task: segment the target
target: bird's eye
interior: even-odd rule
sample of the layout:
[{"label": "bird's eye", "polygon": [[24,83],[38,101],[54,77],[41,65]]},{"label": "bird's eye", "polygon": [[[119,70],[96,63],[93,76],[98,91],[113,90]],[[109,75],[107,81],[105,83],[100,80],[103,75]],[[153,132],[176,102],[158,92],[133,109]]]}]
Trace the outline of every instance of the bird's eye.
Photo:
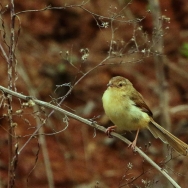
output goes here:
[{"label": "bird's eye", "polygon": [[122,87],[124,85],[121,83],[119,83],[119,87]]}]

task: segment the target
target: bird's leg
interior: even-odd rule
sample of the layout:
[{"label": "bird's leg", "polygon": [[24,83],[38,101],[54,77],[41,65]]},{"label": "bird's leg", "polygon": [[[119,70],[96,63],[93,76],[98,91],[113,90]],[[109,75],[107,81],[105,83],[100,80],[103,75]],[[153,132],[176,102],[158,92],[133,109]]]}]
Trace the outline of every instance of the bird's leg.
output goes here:
[{"label": "bird's leg", "polygon": [[114,132],[117,126],[115,125],[113,126],[111,126],[107,128],[105,133],[106,133],[109,138],[112,138],[113,136],[112,137],[111,132]]},{"label": "bird's leg", "polygon": [[136,146],[138,136],[139,132],[139,128],[138,128],[135,139],[134,140],[131,144],[130,143],[128,147],[130,147],[130,145],[133,150],[134,150]]}]

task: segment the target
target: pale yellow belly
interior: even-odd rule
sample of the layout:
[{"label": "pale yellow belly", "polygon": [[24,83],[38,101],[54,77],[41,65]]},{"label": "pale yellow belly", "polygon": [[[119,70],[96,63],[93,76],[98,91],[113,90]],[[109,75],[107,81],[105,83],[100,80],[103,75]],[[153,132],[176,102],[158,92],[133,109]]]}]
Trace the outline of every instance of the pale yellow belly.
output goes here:
[{"label": "pale yellow belly", "polygon": [[109,97],[105,97],[107,96],[103,97],[103,106],[106,114],[109,118],[117,127],[116,131],[119,132],[130,131],[137,130],[138,128],[142,129],[147,127],[150,120],[150,118],[148,114],[144,112],[141,111],[140,108],[139,108],[134,105],[133,105],[132,101],[127,102],[127,100],[118,100],[115,98],[113,98],[113,100]]},{"label": "pale yellow belly", "polygon": [[118,132],[127,131],[137,130],[138,128],[142,129],[147,127],[149,120],[149,118],[147,114],[142,112],[137,111],[137,110],[133,109],[138,107],[134,107],[130,110],[131,109],[124,109],[119,106],[113,109],[107,110],[107,112],[106,113],[113,123],[117,126],[117,130]]}]

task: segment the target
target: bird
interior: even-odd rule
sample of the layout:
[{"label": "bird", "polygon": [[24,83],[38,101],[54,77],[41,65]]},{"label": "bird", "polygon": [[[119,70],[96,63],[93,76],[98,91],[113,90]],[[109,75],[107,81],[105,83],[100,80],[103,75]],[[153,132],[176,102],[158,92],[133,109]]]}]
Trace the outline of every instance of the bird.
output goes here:
[{"label": "bird", "polygon": [[187,156],[188,154],[188,145],[161,126],[153,119],[153,115],[150,109],[144,101],[143,96],[135,89],[133,85],[128,79],[121,76],[116,76],[111,78],[103,95],[102,98],[103,107],[105,112],[108,117],[115,125],[108,127],[106,130],[107,135],[112,138],[111,133],[113,131],[121,133],[128,131],[136,131],[136,135],[134,141],[128,146],[135,149],[138,136],[141,129],[148,129],[152,134],[155,138],[159,138],[165,143],[170,145],[175,150],[182,155]]}]

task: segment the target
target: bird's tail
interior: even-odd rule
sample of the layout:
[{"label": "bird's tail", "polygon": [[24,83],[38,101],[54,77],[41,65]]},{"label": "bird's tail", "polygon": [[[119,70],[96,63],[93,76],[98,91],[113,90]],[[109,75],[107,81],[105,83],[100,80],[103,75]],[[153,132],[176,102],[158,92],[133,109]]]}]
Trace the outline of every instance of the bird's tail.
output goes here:
[{"label": "bird's tail", "polygon": [[187,156],[188,154],[188,145],[176,137],[161,126],[158,124],[152,119],[151,120],[148,127],[149,131],[152,133],[155,138],[160,138],[164,143],[168,144],[172,147],[178,152],[182,155]]}]

